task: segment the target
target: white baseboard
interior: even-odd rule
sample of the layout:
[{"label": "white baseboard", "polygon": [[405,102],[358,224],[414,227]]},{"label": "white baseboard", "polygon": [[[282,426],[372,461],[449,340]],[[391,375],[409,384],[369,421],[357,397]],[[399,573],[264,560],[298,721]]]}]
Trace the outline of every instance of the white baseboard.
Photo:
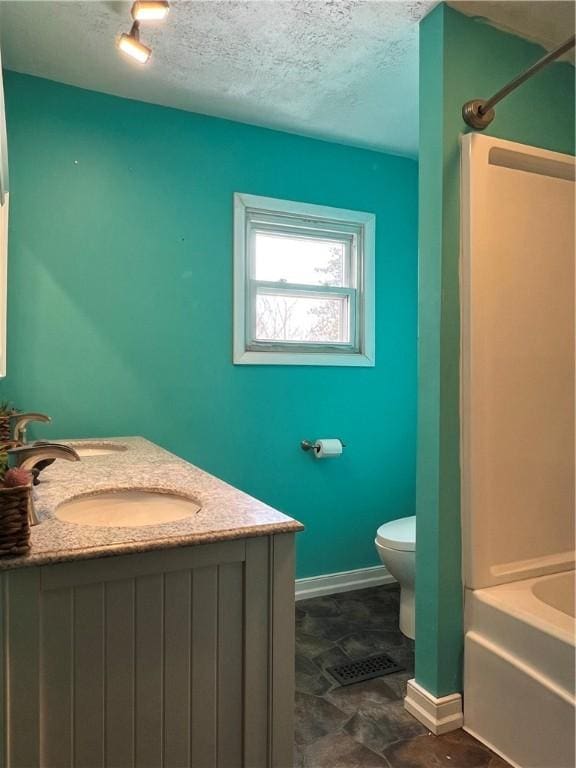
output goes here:
[{"label": "white baseboard", "polygon": [[306,578],[296,580],[296,586],[295,590],[296,600],[306,599],[330,594],[339,593],[385,584],[390,584],[396,581],[383,565],[355,570],[329,574]]},{"label": "white baseboard", "polygon": [[407,682],[407,693],[404,701],[405,709],[428,728],[436,736],[462,727],[463,721],[462,696],[458,693],[438,698],[434,696],[413,679]]}]

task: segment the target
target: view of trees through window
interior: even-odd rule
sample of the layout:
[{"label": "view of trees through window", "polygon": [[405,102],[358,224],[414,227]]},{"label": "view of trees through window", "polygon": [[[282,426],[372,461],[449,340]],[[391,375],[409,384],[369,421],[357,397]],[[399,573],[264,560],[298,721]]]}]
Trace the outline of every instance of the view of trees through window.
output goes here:
[{"label": "view of trees through window", "polygon": [[[292,295],[287,292],[269,290],[257,293],[256,308],[256,339],[264,341],[297,341],[313,343],[347,342],[349,333],[347,319],[348,309],[346,296],[333,295],[329,297],[319,296],[312,291],[307,295]],[[292,244],[297,244],[300,258],[305,258],[308,250],[306,277],[295,280],[275,275],[275,280],[280,284],[290,282],[305,282],[316,286],[339,287],[344,286],[344,243],[309,241],[306,249],[306,240],[291,240]],[[279,249],[275,247],[274,258],[277,263],[287,265],[285,270],[275,264],[276,269],[290,274],[294,266],[289,264],[290,251],[282,258],[278,258]],[[279,238],[268,237],[261,245],[261,259],[265,260],[264,248],[277,246]]]}]

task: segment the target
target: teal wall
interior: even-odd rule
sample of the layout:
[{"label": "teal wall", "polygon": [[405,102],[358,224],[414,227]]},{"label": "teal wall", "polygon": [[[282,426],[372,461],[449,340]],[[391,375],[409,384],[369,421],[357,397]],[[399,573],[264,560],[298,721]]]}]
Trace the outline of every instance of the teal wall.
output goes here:
[{"label": "teal wall", "polygon": [[[439,4],[421,23],[420,42],[419,299],[419,346],[417,508],[417,583],[426,587],[417,591],[416,677],[419,683],[438,697],[461,689],[462,645],[462,604],[460,538],[459,406],[459,303],[458,280],[459,233],[459,135],[467,129],[461,118],[461,104],[472,98],[486,98],[541,56],[542,49]],[[568,64],[556,63],[533,78],[497,107],[495,120],[486,134],[567,153],[574,153],[574,69]]]},{"label": "teal wall", "polygon": [[[415,513],[417,223],[417,163],[410,160],[111,97],[9,72],[5,74],[11,181],[9,272],[8,378],[0,384],[0,396],[10,396],[21,408],[41,410],[53,415],[53,426],[38,428],[36,436],[69,437],[141,434],[301,520],[307,526],[298,543],[298,572],[301,577],[377,564],[373,542],[376,526],[389,519]],[[377,217],[377,364],[375,368],[232,366],[232,195],[236,191],[374,212]],[[298,448],[301,438],[341,436],[349,446],[341,460],[317,462]]]}]

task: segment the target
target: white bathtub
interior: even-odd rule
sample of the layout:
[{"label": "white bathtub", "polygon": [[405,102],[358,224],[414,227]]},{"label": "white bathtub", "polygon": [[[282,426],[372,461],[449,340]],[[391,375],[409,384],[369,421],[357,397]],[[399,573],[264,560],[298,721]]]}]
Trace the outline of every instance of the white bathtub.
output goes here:
[{"label": "white bathtub", "polygon": [[574,570],[477,590],[465,590],[464,729],[489,746],[517,768],[575,768],[575,652],[576,622],[574,616]]}]

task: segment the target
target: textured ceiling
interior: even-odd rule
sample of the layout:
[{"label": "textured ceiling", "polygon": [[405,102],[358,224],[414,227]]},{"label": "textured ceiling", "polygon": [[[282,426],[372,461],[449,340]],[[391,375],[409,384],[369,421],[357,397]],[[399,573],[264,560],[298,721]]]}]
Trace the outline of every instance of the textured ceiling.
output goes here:
[{"label": "textured ceiling", "polygon": [[130,2],[18,2],[2,2],[1,33],[3,60],[7,68],[109,93],[314,136],[410,155],[417,153],[418,54],[418,21],[436,2],[396,2],[345,0],[247,0],[174,1],[166,22],[142,29],[142,40],[153,47],[153,57],[145,68],[126,60],[114,48],[115,35],[129,28]]},{"label": "textured ceiling", "polygon": [[[143,27],[142,40],[153,47],[153,57],[144,68],[125,59],[114,47],[115,37],[130,26],[130,2],[1,0],[0,27],[3,61],[7,68],[103,92],[336,141],[414,156],[417,152],[418,112],[418,21],[436,4],[436,0],[423,0],[419,2],[371,0],[174,0],[166,22]],[[466,14],[484,16],[500,27],[553,48],[574,28],[574,2],[458,0],[449,4]]]}]

